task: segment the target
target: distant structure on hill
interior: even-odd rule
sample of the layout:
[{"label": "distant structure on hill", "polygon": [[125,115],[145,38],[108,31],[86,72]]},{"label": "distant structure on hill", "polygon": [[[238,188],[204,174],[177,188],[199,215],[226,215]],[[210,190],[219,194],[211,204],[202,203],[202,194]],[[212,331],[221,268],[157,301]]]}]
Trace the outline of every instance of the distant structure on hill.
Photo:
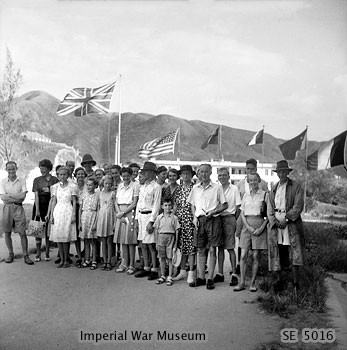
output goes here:
[{"label": "distant structure on hill", "polygon": [[51,138],[49,138],[37,132],[27,131],[21,133],[21,136],[23,140],[27,139],[28,140],[36,142],[50,143],[52,142]]}]

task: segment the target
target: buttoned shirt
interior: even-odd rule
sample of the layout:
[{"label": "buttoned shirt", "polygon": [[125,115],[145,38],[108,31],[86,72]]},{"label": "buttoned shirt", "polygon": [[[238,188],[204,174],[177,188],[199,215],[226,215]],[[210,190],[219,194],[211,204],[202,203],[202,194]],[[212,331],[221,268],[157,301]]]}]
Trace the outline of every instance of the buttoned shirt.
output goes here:
[{"label": "buttoned shirt", "polygon": [[263,199],[264,201],[265,194],[266,192],[260,189],[258,189],[256,193],[253,196],[249,193],[245,193],[243,197],[241,205],[241,209],[243,212],[245,216],[255,216],[260,215]]},{"label": "buttoned shirt", "polygon": [[204,215],[209,212],[217,208],[217,206],[226,202],[222,187],[221,186],[210,181],[208,185],[204,187],[201,182],[194,186],[187,199],[187,201],[195,207],[195,216],[198,217]]},{"label": "buttoned shirt", "polygon": [[224,211],[219,214],[222,216],[230,215],[235,215],[236,211],[236,206],[242,205],[241,204],[241,200],[239,191],[236,185],[230,184],[229,185],[225,190],[222,185],[225,200],[226,200],[228,204],[228,208],[224,210]]},{"label": "buttoned shirt", "polygon": [[146,183],[140,186],[139,195],[139,200],[137,205],[136,218],[138,213],[142,211],[151,211],[150,216],[150,222],[154,222],[159,212],[161,199],[162,188],[154,179],[150,183]]},{"label": "buttoned shirt", "polygon": [[[12,181],[8,178],[1,179],[0,182],[0,195],[7,195],[25,193],[27,192],[26,184],[25,180],[21,179],[17,177],[14,181]],[[10,203],[17,202],[15,201],[10,201]]]},{"label": "buttoned shirt", "polygon": [[154,228],[156,229],[159,234],[162,233],[176,233],[176,232],[180,227],[180,225],[177,216],[171,213],[172,214],[170,214],[166,216],[164,214],[160,214],[157,218],[154,224]]},{"label": "buttoned shirt", "polygon": [[130,205],[133,201],[133,197],[138,196],[139,196],[139,186],[134,182],[130,182],[127,186],[123,181],[122,183],[118,185],[118,187],[116,197],[117,204],[122,205],[120,204],[125,204]]},{"label": "buttoned shirt", "polygon": [[[242,199],[245,193],[250,193],[249,183],[247,181],[247,177],[246,177],[236,184],[239,190],[241,199]],[[267,182],[262,179],[261,180],[259,184],[259,189],[264,190],[266,193],[268,190],[268,186]]]},{"label": "buttoned shirt", "polygon": [[282,211],[280,212],[285,212],[286,206],[286,188],[287,182],[283,183],[285,184],[279,184],[276,191],[275,196],[275,209]]}]

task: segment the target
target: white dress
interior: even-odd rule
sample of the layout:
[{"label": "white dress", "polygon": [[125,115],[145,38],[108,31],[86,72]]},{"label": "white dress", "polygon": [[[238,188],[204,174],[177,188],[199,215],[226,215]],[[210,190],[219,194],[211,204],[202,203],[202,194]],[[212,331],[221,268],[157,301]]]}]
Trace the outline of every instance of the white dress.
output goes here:
[{"label": "white dress", "polygon": [[52,195],[56,197],[57,202],[53,212],[54,223],[51,227],[50,241],[59,242],[68,242],[77,240],[76,231],[76,223],[71,223],[73,214],[72,195],[77,196],[77,186],[72,183],[68,183],[67,187],[61,188],[60,182],[52,187]]}]

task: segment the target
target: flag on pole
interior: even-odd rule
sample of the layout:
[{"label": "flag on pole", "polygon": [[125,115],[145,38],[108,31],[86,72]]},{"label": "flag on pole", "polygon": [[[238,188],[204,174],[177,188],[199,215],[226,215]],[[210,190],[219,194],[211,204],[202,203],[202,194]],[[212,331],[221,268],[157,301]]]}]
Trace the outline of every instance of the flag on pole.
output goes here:
[{"label": "flag on pole", "polygon": [[64,116],[74,112],[75,117],[80,117],[90,113],[108,113],[111,100],[113,92],[116,82],[115,82],[96,88],[75,88],[68,92],[64,98],[61,102],[58,107],[57,114],[59,116]]},{"label": "flag on pole", "polygon": [[264,129],[261,129],[261,130],[254,134],[254,135],[250,141],[248,142],[247,146],[251,146],[257,144],[261,144],[263,143],[263,139]]},{"label": "flag on pole", "polygon": [[307,170],[318,170],[327,169],[336,166],[340,165],[344,165],[347,171],[347,130],[325,143],[321,146],[307,158]]},{"label": "flag on pole", "polygon": [[202,143],[201,149],[205,149],[209,144],[218,144],[219,136],[220,127],[218,127],[207,139],[203,144]]},{"label": "flag on pole", "polygon": [[297,136],[290,140],[280,145],[279,146],[280,149],[285,160],[294,160],[296,156],[297,151],[305,149],[306,146],[307,130],[306,128],[304,131]]},{"label": "flag on pole", "polygon": [[177,135],[179,128],[175,131],[171,132],[168,134],[160,138],[155,139],[151,141],[147,142],[141,146],[138,152],[138,156],[141,158],[146,159],[153,158],[159,155],[169,153],[174,153],[174,149]]}]

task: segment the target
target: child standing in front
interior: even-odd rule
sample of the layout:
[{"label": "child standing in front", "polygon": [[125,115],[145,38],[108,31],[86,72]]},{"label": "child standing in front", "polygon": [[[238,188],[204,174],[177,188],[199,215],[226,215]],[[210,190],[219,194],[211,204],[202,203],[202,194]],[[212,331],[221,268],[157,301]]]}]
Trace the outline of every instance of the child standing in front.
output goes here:
[{"label": "child standing in front", "polygon": [[[178,232],[180,225],[177,217],[172,212],[173,206],[171,198],[164,198],[162,203],[162,207],[163,213],[158,216],[154,224],[154,232],[156,236],[156,240],[157,244],[156,246],[160,260],[161,276],[156,282],[156,284],[161,284],[166,282],[166,286],[172,286],[173,282],[172,276],[173,270],[172,260],[173,256],[173,252],[177,250],[178,236]],[[166,261],[168,261],[169,271],[169,275],[166,280],[165,271],[166,265]]]},{"label": "child standing in front", "polygon": [[96,233],[97,217],[97,213],[99,205],[99,192],[94,192],[98,185],[98,182],[94,177],[89,177],[86,184],[87,188],[87,192],[81,197],[80,202],[80,209],[79,215],[80,221],[79,225],[80,231],[80,239],[84,240],[85,254],[85,261],[82,265],[82,267],[90,267],[91,270],[95,270],[97,268],[96,255],[96,248],[95,241],[97,237]]},{"label": "child standing in front", "polygon": [[113,250],[113,238],[114,232],[113,232],[115,220],[115,208],[116,194],[112,189],[113,181],[112,176],[108,175],[104,176],[103,188],[100,192],[100,200],[98,216],[97,227],[97,237],[101,239],[102,247],[102,253],[104,261],[103,270],[110,271],[112,267],[111,266],[111,261]]}]

